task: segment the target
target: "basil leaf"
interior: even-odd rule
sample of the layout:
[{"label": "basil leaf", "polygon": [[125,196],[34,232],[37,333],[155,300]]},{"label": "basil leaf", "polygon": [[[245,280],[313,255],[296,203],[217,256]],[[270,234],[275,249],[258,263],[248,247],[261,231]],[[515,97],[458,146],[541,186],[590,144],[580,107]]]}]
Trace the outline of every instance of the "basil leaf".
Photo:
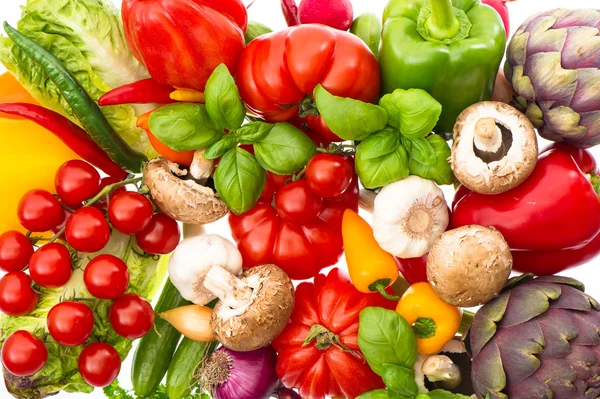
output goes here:
[{"label": "basil leaf", "polygon": [[386,126],[388,117],[386,111],[382,107],[353,99],[335,96],[331,94],[319,84],[314,91],[314,97],[317,108],[330,130],[343,140],[363,140],[373,133],[382,129]]},{"label": "basil leaf", "polygon": [[240,97],[239,92],[234,79],[225,65],[221,63],[213,72],[207,81],[204,93],[206,108],[210,116],[218,126],[224,129],[233,130],[239,128],[243,123],[246,112],[244,104]]},{"label": "basil leaf", "polygon": [[265,34],[273,32],[272,29],[261,23],[256,21],[249,21],[244,37],[246,45],[256,38]]},{"label": "basil leaf", "polygon": [[381,187],[399,180],[409,175],[409,160],[407,152],[401,144],[399,133],[391,128],[387,128],[368,137],[357,146],[355,159],[356,170],[363,184],[366,188],[374,188]]},{"label": "basil leaf", "polygon": [[210,160],[218,158],[222,156],[229,150],[237,145],[237,140],[235,134],[227,134],[222,138],[218,141],[210,146],[204,153],[203,157]]},{"label": "basil leaf", "polygon": [[260,166],[253,155],[239,147],[235,147],[227,152],[220,161],[216,169],[214,178],[216,190],[228,207],[234,214],[238,215],[248,211],[256,204],[264,188],[266,181],[266,173]]},{"label": "basil leaf", "polygon": [[356,399],[389,399],[390,397],[387,390],[383,389],[376,389],[378,390],[374,390],[367,392],[366,392],[357,397]]},{"label": "basil leaf", "polygon": [[402,366],[408,368],[412,368],[418,358],[416,338],[411,327],[406,320],[394,311],[376,307],[367,307],[361,311],[359,322],[358,344],[370,367],[377,374],[382,376],[385,369],[384,364],[390,364]]},{"label": "basil leaf", "polygon": [[470,396],[466,396],[461,394],[454,393],[443,390],[437,389],[439,390],[434,390],[429,392],[427,395],[430,399],[470,399]]},{"label": "basil leaf", "polygon": [[442,105],[428,93],[421,89],[412,89],[406,90],[400,89],[396,89],[393,93],[383,96],[378,104],[387,111],[389,116],[388,124],[399,129],[402,134],[407,137],[412,139],[425,137],[431,132],[437,123],[442,111]]},{"label": "basil leaf", "polygon": [[244,144],[253,144],[265,138],[269,133],[273,127],[273,125],[263,122],[253,122],[240,127],[242,128],[237,129],[235,133],[239,143]]},{"label": "basil leaf", "polygon": [[415,374],[412,368],[408,368],[403,366],[392,364],[384,364],[382,378],[384,382],[390,391],[394,391],[402,396],[413,397],[418,394],[418,387],[415,381]]},{"label": "basil leaf", "polygon": [[176,151],[185,151],[202,149],[207,147],[221,138],[223,134],[223,130],[216,125],[210,117],[204,104],[188,103],[180,103],[163,106],[154,111],[150,114],[149,123],[150,130],[157,139],[170,148]]},{"label": "basil leaf", "polygon": [[413,140],[405,139],[402,140],[409,153],[410,158],[409,163],[409,170],[411,175],[416,175],[428,179],[433,180],[439,185],[454,184],[455,178],[448,160],[451,154],[450,148],[447,142],[439,135],[432,134],[426,138],[422,138]]},{"label": "basil leaf", "polygon": [[265,169],[274,173],[281,175],[287,175],[298,171],[303,168],[316,153],[316,144],[303,132],[299,129],[287,123],[276,123],[266,137],[254,145],[255,154],[259,164]]}]

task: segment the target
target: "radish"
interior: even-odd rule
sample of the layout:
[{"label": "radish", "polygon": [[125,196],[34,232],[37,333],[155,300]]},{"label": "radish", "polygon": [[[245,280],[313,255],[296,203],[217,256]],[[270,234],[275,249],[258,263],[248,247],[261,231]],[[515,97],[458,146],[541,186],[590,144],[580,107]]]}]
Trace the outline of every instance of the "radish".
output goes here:
[{"label": "radish", "polygon": [[295,0],[282,0],[281,2],[284,15],[289,26],[300,24],[320,23],[340,30],[347,31],[351,26],[353,19],[353,8],[350,0],[302,0],[297,11]]}]

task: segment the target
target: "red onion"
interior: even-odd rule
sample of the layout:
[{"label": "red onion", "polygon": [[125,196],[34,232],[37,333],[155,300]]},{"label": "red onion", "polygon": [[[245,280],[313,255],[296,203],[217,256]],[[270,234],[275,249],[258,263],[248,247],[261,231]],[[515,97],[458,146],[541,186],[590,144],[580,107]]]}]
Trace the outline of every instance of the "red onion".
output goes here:
[{"label": "red onion", "polygon": [[275,371],[277,356],[275,350],[270,346],[253,351],[247,352],[236,352],[224,347],[218,348],[200,371],[200,386],[212,393],[213,399],[266,399],[271,397],[278,385],[278,378]]}]

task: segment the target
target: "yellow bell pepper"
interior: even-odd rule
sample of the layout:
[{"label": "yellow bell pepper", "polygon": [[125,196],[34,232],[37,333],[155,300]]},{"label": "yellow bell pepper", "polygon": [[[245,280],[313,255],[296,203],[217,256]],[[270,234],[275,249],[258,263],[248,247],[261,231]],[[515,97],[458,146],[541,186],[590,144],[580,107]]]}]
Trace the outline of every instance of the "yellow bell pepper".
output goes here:
[{"label": "yellow bell pepper", "polygon": [[[9,230],[25,231],[18,222],[17,213],[18,203],[23,194],[32,189],[39,188],[54,192],[54,179],[57,169],[66,161],[79,157],[51,133],[32,122],[25,120],[17,119],[0,114],[0,193],[0,233]],[[6,73],[0,76],[0,102],[18,102],[35,103],[35,101],[15,79],[10,74]]]},{"label": "yellow bell pepper", "polygon": [[361,292],[366,293],[379,292],[388,299],[396,300],[400,299],[388,294],[385,289],[393,284],[399,278],[399,270],[396,262],[392,255],[384,251],[375,240],[371,226],[354,211],[347,209],[344,213],[342,224],[342,233],[345,255],[351,280],[354,286]]},{"label": "yellow bell pepper", "polygon": [[426,355],[430,355],[438,353],[444,346],[449,341],[454,338],[460,327],[461,323],[462,313],[460,309],[441,300],[435,293],[429,283],[425,282],[421,282],[412,285],[404,294],[398,303],[396,310],[398,314],[404,317],[408,323],[412,325],[417,337],[418,353]]}]

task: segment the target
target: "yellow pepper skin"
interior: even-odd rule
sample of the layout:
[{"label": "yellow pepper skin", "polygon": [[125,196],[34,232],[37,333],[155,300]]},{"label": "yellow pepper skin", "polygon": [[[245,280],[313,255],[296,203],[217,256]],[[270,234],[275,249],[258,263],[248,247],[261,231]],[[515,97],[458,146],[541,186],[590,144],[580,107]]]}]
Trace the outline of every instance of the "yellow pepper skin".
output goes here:
[{"label": "yellow pepper skin", "polygon": [[390,296],[385,290],[399,278],[399,270],[396,262],[392,255],[384,251],[375,240],[371,226],[354,211],[347,209],[344,213],[342,224],[342,234],[346,260],[351,280],[354,286],[361,292],[366,293],[379,292],[389,299],[397,300],[398,298]]},{"label": "yellow pepper skin", "polygon": [[[409,324],[413,325],[417,337],[418,353],[425,355],[430,355],[438,353],[448,341],[454,338],[459,329],[461,322],[462,313],[460,309],[443,301],[437,297],[430,284],[426,282],[421,282],[412,285],[404,294],[398,303],[396,310],[399,314],[405,318]],[[430,337],[424,338],[432,333],[434,334]]]}]

